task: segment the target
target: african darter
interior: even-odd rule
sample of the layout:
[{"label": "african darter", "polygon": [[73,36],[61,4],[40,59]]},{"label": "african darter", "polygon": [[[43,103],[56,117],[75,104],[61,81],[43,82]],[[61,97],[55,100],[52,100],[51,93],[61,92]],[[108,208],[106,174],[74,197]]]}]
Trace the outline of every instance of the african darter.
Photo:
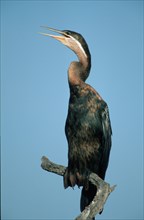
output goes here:
[{"label": "african darter", "polygon": [[64,178],[64,187],[66,188],[69,186],[73,187],[76,185],[83,186],[81,195],[81,199],[80,206],[82,212],[86,206],[88,206],[93,199],[96,193],[96,186],[87,181],[87,176],[89,171],[95,173],[104,180],[105,175],[108,164],[110,151],[111,147],[111,138],[112,132],[110,120],[109,115],[108,107],[106,103],[94,88],[93,88],[85,82],[89,74],[91,67],[91,57],[89,49],[87,44],[85,40],[81,34],[71,31],[67,30],[61,31],[48,27],[44,27],[51,31],[61,34],[57,36],[45,33],[40,33],[46,36],[49,36],[59,41],[65,45],[73,51],[78,56],[78,61],[72,61],[68,69],[68,79],[70,91],[70,97],[69,102],[68,113],[65,126],[65,131],[68,143],[68,166],[65,173]]}]

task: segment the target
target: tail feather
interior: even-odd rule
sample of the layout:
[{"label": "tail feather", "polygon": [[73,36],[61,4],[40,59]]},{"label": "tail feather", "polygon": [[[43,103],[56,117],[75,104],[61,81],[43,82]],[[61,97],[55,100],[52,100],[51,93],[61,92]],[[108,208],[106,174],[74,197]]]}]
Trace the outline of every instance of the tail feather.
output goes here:
[{"label": "tail feather", "polygon": [[[92,201],[94,197],[95,196],[97,191],[96,186],[92,185],[94,184],[89,183],[89,187],[88,188],[84,187],[83,188],[81,194],[80,206],[81,212],[85,209],[85,207],[89,205]],[[95,219],[94,217],[93,220]]]}]

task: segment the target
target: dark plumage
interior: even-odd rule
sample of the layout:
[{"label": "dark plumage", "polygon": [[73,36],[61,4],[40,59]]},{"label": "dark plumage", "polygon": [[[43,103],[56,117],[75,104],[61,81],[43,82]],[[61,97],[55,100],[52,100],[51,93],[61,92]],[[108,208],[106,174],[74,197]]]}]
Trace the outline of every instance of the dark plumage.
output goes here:
[{"label": "dark plumage", "polygon": [[48,34],[44,34],[52,37],[58,40],[75,52],[79,60],[71,63],[68,70],[68,78],[70,90],[70,95],[67,119],[66,120],[65,131],[68,143],[68,166],[65,173],[64,178],[64,187],[66,188],[69,186],[73,187],[76,185],[83,186],[81,198],[81,211],[91,202],[93,198],[96,193],[96,187],[87,181],[87,176],[89,171],[93,172],[97,174],[103,179],[105,178],[105,175],[108,164],[110,151],[111,147],[111,137],[112,133],[110,120],[109,115],[108,107],[106,103],[96,91],[89,85],[84,82],[88,77],[91,66],[91,57],[88,46],[86,42],[82,36],[78,33],[71,31],[66,30],[64,31],[59,31],[54,29],[48,28],[50,30],[57,32],[63,36],[57,36]]},{"label": "dark plumage", "polygon": [[81,203],[81,211],[91,202],[93,198],[96,193],[96,187],[86,181],[87,176],[89,171],[93,172],[99,175],[104,180],[106,170],[108,165],[109,156],[111,145],[111,134],[112,134],[109,116],[107,104],[103,101],[99,95],[93,88],[86,84],[83,85],[71,87],[70,91],[71,91],[68,114],[66,122],[65,130],[69,148],[68,157],[68,167],[64,179],[64,185],[66,189],[69,185],[70,186],[74,187],[75,183],[79,186],[84,186],[82,190]]}]

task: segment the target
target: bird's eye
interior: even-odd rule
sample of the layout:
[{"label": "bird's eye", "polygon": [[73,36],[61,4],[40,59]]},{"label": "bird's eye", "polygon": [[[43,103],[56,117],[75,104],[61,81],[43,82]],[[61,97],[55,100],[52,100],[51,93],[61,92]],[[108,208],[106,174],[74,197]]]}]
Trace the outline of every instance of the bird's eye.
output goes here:
[{"label": "bird's eye", "polygon": [[66,37],[70,37],[67,35],[71,35],[70,31],[66,30],[62,31],[64,32]]},{"label": "bird's eye", "polygon": [[66,34],[70,35],[70,32],[68,31],[66,31]]}]

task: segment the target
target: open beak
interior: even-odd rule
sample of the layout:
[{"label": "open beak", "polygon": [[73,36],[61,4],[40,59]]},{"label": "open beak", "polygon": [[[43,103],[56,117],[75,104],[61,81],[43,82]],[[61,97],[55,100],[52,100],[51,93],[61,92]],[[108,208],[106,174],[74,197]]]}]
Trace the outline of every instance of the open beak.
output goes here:
[{"label": "open beak", "polygon": [[53,32],[55,32],[60,34],[62,35],[54,35],[46,33],[38,32],[41,34],[45,36],[49,36],[53,38],[58,40],[64,44],[65,44],[65,41],[68,36],[69,38],[69,35],[68,35],[64,32],[56,29],[45,26],[41,26],[41,27],[49,30]]}]

